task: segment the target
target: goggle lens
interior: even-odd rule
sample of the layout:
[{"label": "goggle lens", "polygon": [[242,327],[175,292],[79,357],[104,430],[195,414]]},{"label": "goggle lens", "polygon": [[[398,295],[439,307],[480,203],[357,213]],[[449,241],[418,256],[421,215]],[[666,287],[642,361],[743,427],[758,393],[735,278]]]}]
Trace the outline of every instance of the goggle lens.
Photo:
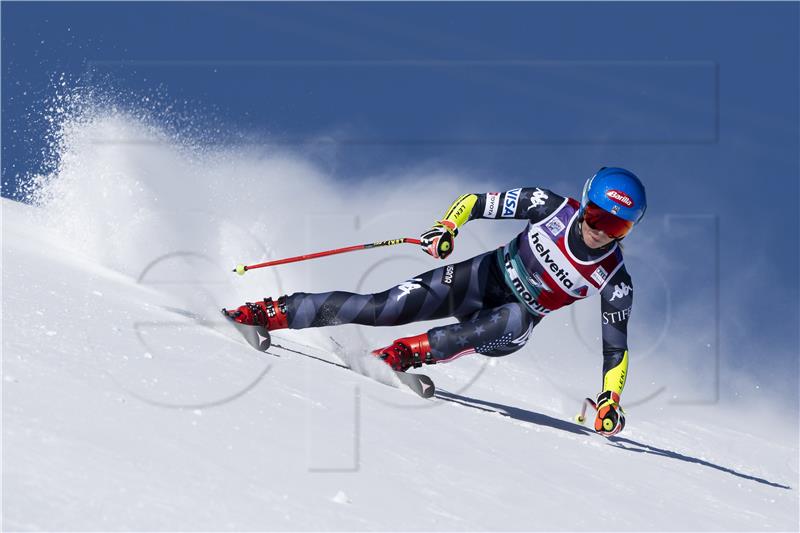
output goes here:
[{"label": "goggle lens", "polygon": [[624,237],[632,228],[635,223],[623,219],[612,214],[602,209],[592,202],[588,202],[584,211],[584,221],[588,224],[590,228],[601,231],[610,237],[616,239]]}]

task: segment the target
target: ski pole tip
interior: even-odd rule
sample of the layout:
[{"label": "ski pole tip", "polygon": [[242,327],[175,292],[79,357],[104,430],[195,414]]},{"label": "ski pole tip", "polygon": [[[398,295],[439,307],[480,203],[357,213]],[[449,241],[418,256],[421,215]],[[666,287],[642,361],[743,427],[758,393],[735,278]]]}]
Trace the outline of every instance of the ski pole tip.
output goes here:
[{"label": "ski pole tip", "polygon": [[247,270],[246,266],[242,264],[238,264],[234,270],[233,271],[241,276],[244,275]]}]

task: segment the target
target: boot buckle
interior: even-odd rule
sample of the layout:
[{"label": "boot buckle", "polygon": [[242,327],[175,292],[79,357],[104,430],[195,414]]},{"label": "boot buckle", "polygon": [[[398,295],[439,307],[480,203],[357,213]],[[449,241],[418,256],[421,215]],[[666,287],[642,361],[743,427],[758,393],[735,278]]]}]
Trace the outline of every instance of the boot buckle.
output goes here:
[{"label": "boot buckle", "polygon": [[269,318],[273,318],[276,316],[276,312],[274,308],[274,303],[272,298],[271,297],[269,298],[264,298],[263,302],[264,301],[267,312],[267,314]]}]

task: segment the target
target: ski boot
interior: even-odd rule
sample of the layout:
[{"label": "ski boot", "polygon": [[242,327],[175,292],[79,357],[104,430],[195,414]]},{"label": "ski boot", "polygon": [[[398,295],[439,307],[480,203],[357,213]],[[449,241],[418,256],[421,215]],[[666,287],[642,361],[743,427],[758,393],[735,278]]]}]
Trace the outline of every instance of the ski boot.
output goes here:
[{"label": "ski boot", "polygon": [[271,344],[271,338],[268,332],[289,327],[286,312],[286,296],[281,296],[276,302],[271,298],[266,298],[259,302],[254,303],[248,302],[234,310],[230,311],[224,308],[222,310],[223,315],[230,320],[251,346],[260,351],[266,351]]},{"label": "ski boot", "polygon": [[372,354],[380,358],[389,365],[396,371],[404,372],[411,367],[417,368],[425,364],[435,364],[436,362],[432,355],[427,332],[416,336],[402,338],[395,340],[392,345],[372,351]]}]

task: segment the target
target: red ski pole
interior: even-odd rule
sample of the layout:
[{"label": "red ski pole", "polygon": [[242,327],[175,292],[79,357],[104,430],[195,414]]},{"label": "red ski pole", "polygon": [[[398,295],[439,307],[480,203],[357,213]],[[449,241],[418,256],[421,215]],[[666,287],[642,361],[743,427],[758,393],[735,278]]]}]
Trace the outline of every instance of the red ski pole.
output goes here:
[{"label": "red ski pole", "polygon": [[354,251],[406,243],[419,245],[421,240],[412,238],[400,238],[352,246],[304,255],[270,261],[252,265],[247,265],[239,264],[233,271],[240,275],[244,275],[244,273],[250,270],[295,262],[349,252]]}]

